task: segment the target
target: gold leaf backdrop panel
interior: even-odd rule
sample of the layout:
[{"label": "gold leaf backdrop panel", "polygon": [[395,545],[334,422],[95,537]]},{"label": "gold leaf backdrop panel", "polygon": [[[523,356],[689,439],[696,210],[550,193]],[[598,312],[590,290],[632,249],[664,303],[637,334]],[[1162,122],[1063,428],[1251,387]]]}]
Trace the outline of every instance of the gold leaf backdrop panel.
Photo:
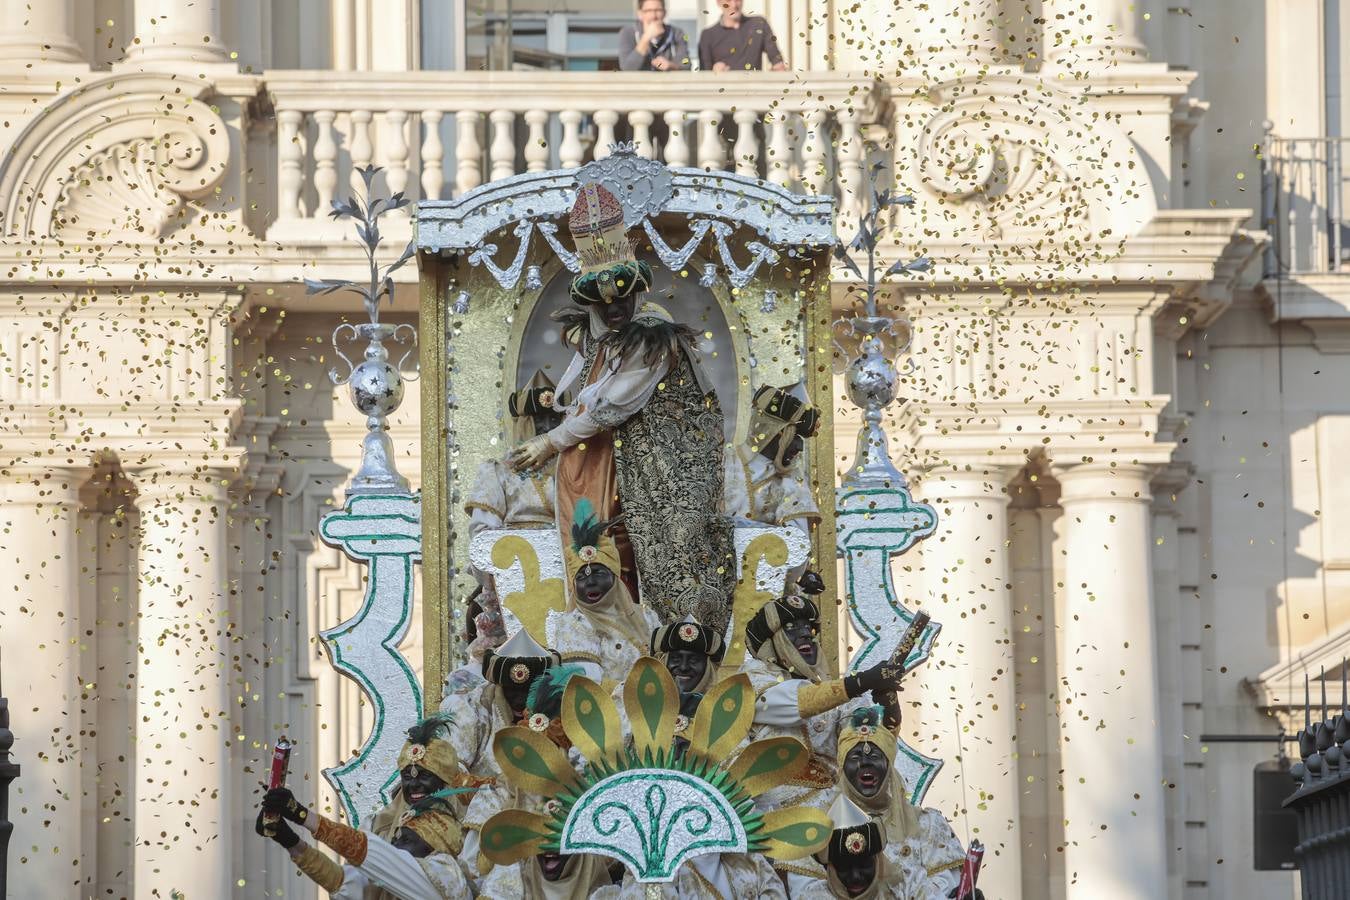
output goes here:
[{"label": "gold leaf backdrop panel", "polygon": [[[458,664],[457,637],[464,627],[463,612],[476,582],[468,573],[469,519],[462,506],[481,462],[505,454],[507,447],[503,418],[507,389],[503,376],[513,320],[522,290],[505,291],[486,270],[470,266],[463,256],[438,262],[442,270],[434,297],[436,311],[423,310],[423,323],[441,324],[440,332],[423,328],[422,341],[440,340],[445,349],[440,371],[423,374],[435,378],[438,398],[424,405],[423,435],[434,429],[437,452],[428,464],[424,455],[423,514],[442,516],[438,525],[449,529],[439,540],[426,540],[430,533],[424,520],[423,565],[438,570],[439,591],[423,598],[424,633],[437,636],[435,648],[428,640],[424,690],[428,710],[438,708],[446,673]],[[468,313],[454,313],[455,298],[462,289],[469,293]],[[426,265],[423,278],[428,278],[437,265]],[[444,428],[437,428],[433,418],[439,411]],[[436,355],[424,350],[423,360]]]}]

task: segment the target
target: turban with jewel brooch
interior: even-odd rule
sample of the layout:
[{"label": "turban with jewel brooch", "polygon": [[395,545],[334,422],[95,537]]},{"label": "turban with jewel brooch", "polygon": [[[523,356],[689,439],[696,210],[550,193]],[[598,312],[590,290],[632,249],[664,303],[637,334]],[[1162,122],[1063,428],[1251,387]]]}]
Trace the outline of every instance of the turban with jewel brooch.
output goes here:
[{"label": "turban with jewel brooch", "polygon": [[683,650],[696,652],[709,657],[715,663],[720,663],[725,653],[725,645],[721,633],[716,629],[699,623],[690,615],[686,615],[682,620],[665,625],[653,631],[651,638],[651,652],[658,657],[674,651]]},{"label": "turban with jewel brooch", "polygon": [[842,763],[850,750],[862,743],[871,743],[877,746],[887,758],[888,764],[893,764],[898,751],[898,744],[895,735],[884,726],[884,709],[879,705],[870,705],[857,708],[841,722],[837,748],[837,759]]},{"label": "turban with jewel brooch", "polygon": [[877,897],[876,886],[885,882],[886,874],[884,853],[886,836],[883,828],[855,804],[842,794],[836,798],[828,813],[834,825],[827,849],[815,855],[820,862],[831,867],[827,879],[836,896],[858,896],[847,891],[839,880],[833,868],[848,866],[862,859],[875,856],[877,869],[870,889],[862,897]]},{"label": "turban with jewel brooch", "polygon": [[617,544],[606,530],[614,523],[600,521],[595,513],[593,505],[588,498],[583,497],[577,501],[571,529],[571,541],[565,549],[565,564],[569,582],[573,581],[580,570],[589,563],[606,567],[617,578],[620,573],[622,564]]},{"label": "turban with jewel brooch", "polygon": [[807,621],[818,633],[820,618],[818,607],[811,599],[795,594],[789,594],[765,604],[747,623],[745,633],[747,647],[756,658],[775,664],[793,673],[797,677],[820,683],[826,675],[821,658],[814,665],[808,664],[782,630],[791,622]]},{"label": "turban with jewel brooch", "polygon": [[560,658],[556,651],[544,650],[523,628],[499,648],[485,652],[482,664],[482,674],[485,679],[497,685],[506,683],[525,684],[549,668],[560,663]]}]

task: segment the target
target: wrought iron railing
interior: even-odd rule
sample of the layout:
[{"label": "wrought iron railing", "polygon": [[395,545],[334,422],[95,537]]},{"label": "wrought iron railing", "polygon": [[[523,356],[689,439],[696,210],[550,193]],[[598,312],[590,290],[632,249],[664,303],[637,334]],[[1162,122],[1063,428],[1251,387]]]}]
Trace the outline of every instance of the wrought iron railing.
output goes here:
[{"label": "wrought iron railing", "polygon": [[1350,156],[1350,138],[1278,138],[1270,135],[1262,150],[1263,172],[1262,187],[1263,223],[1271,238],[1266,251],[1265,273],[1267,277],[1345,272],[1350,272],[1350,226],[1347,222],[1347,160]]}]

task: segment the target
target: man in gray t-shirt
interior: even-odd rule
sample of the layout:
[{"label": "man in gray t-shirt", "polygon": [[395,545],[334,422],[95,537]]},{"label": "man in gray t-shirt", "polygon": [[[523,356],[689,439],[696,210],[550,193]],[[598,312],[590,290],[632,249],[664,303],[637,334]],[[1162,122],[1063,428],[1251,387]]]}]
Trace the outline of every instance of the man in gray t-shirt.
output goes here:
[{"label": "man in gray t-shirt", "polygon": [[766,55],[773,71],[784,71],[786,66],[772,29],[764,18],[759,16],[746,16],[742,14],[743,0],[720,0],[722,15],[718,23],[703,29],[699,41],[700,69],[720,72],[762,69],[762,58]]},{"label": "man in gray t-shirt", "polygon": [[689,46],[687,37],[681,29],[665,23],[665,0],[637,0],[638,20],[636,24],[626,26],[619,32],[619,69],[626,71],[663,71],[686,70],[690,68]]}]

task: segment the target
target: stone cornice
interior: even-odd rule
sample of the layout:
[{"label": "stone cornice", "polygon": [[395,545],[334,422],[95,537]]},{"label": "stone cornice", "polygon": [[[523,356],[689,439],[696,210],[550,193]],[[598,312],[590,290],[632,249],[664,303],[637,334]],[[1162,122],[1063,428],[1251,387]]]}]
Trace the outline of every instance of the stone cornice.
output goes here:
[{"label": "stone cornice", "polygon": [[[982,242],[890,242],[879,245],[879,255],[886,265],[922,252],[934,260],[934,268],[921,279],[893,282],[897,290],[983,286],[1004,287],[1043,284],[1046,289],[1087,284],[1117,284],[1151,285],[1161,289],[1212,284],[1216,279],[1231,280],[1265,244],[1265,233],[1241,228],[1252,216],[1251,210],[1161,210],[1139,233],[1120,243],[1076,247],[1072,257],[1033,255],[1031,248]],[[840,270],[832,273],[836,282],[855,281]]]},{"label": "stone cornice", "polygon": [[1258,295],[1271,323],[1296,322],[1309,331],[1317,348],[1326,353],[1350,353],[1350,272],[1300,275],[1266,279],[1259,284]]},{"label": "stone cornice", "polygon": [[7,455],[37,462],[62,455],[81,460],[105,453],[114,453],[124,465],[142,464],[148,459],[179,458],[188,468],[197,465],[237,469],[245,450],[233,444],[241,420],[242,400],[231,399],[206,402],[185,401],[180,404],[113,402],[57,403],[7,402],[6,421],[0,435]]},{"label": "stone cornice", "polygon": [[1306,674],[1315,682],[1323,668],[1330,673],[1339,672],[1343,661],[1350,656],[1350,626],[1338,630],[1303,648],[1288,659],[1269,667],[1257,675],[1243,680],[1242,684],[1257,701],[1257,706],[1263,709],[1279,710],[1303,706],[1303,679]]},{"label": "stone cornice", "polygon": [[909,403],[900,415],[900,430],[908,435],[907,445],[930,458],[964,460],[986,459],[991,463],[1013,464],[1040,453],[1060,464],[1075,464],[1087,461],[1160,465],[1170,462],[1175,445],[1159,439],[1157,424],[1168,397],[1058,400],[1024,404],[988,401],[967,404]]}]

